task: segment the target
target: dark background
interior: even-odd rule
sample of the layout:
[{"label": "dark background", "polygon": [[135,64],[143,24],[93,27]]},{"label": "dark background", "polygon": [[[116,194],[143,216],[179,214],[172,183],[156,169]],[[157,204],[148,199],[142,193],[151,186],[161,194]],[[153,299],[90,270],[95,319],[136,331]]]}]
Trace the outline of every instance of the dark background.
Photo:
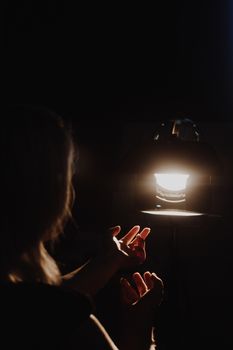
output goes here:
[{"label": "dark background", "polygon": [[231,118],[232,106],[231,92],[232,88],[232,6],[230,1],[179,1],[173,2],[161,2],[148,6],[136,5],[132,6],[120,5],[105,6],[101,4],[88,6],[81,4],[76,6],[69,2],[49,1],[43,6],[27,1],[19,3],[11,1],[4,2],[6,8],[5,23],[5,45],[6,61],[2,71],[6,74],[6,84],[4,88],[9,98],[49,104],[77,118],[84,119],[113,119],[116,115],[118,119],[142,120],[177,114],[191,114],[194,119],[222,120]]},{"label": "dark background", "polygon": [[[233,9],[230,1],[178,1],[170,2],[165,1],[149,5],[103,4],[96,3],[87,5],[48,1],[44,7],[28,1],[17,3],[10,1],[3,2],[5,13],[5,33],[2,90],[2,100],[12,103],[33,103],[45,105],[52,108],[72,123],[80,154],[76,181],[77,189],[77,202],[73,211],[80,226],[99,224],[120,224],[127,230],[132,224],[151,225],[153,234],[148,240],[148,263],[142,267],[154,270],[162,276],[167,287],[166,298],[160,312],[158,327],[159,349],[197,349],[229,348],[232,343],[231,327],[232,289],[232,167],[233,125],[231,121],[233,109],[232,99],[233,75],[232,65],[233,51]],[[133,194],[122,190],[124,167],[130,154],[136,158],[141,145],[152,137],[159,121],[188,116],[200,125],[202,139],[214,147],[224,165],[222,174],[214,180],[213,213],[221,214],[221,218],[209,218],[197,221],[154,220],[139,216],[132,208]],[[108,294],[114,291],[111,284],[98,299],[100,318],[108,319],[110,326],[114,319],[106,315],[105,309],[116,312]],[[75,262],[75,251],[71,251],[69,241],[64,243],[63,259],[71,265]],[[144,159],[139,158],[138,163],[143,165]],[[174,243],[174,228],[176,233]]]}]

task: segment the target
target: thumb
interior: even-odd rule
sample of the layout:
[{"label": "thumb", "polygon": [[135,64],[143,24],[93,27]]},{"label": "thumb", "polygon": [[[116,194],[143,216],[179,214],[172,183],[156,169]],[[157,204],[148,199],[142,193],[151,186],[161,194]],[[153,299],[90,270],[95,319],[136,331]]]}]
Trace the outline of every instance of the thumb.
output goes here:
[{"label": "thumb", "polygon": [[121,226],[117,225],[117,226],[112,227],[109,229],[112,235],[112,236],[116,236],[120,233],[121,229]]}]

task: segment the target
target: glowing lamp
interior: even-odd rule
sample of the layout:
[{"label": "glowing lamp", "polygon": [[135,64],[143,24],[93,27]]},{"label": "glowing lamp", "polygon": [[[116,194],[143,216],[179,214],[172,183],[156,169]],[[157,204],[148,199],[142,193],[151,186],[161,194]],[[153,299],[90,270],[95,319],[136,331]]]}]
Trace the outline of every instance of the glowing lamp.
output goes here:
[{"label": "glowing lamp", "polygon": [[[165,215],[166,211],[168,215],[198,215],[202,212],[208,212],[211,208],[211,176],[219,172],[220,165],[216,154],[212,147],[200,141],[200,134],[196,124],[191,120],[186,118],[182,120],[180,119],[170,121],[166,123],[161,123],[154,137],[154,146],[151,145],[151,150],[147,149],[147,174],[151,174],[151,180],[147,181],[149,184],[147,187],[147,197],[150,198],[150,208],[141,211],[143,212]],[[152,192],[152,196],[148,195]]]},{"label": "glowing lamp", "polygon": [[186,198],[185,192],[186,188],[187,180],[189,176],[188,174],[170,173],[157,173],[155,174],[154,174],[156,181],[156,198],[162,201],[173,203],[176,203],[185,202]]}]

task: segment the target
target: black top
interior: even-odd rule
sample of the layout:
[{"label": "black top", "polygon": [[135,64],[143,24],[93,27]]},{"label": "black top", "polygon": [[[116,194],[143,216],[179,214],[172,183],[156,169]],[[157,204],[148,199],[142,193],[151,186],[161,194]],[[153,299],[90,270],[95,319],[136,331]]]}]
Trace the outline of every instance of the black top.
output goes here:
[{"label": "black top", "polygon": [[92,310],[92,305],[89,298],[76,292],[64,289],[59,287],[42,284],[31,284],[21,283],[15,284],[9,283],[0,285],[0,314],[1,318],[0,333],[0,348],[9,349],[66,349],[69,335],[78,330],[89,317]]}]

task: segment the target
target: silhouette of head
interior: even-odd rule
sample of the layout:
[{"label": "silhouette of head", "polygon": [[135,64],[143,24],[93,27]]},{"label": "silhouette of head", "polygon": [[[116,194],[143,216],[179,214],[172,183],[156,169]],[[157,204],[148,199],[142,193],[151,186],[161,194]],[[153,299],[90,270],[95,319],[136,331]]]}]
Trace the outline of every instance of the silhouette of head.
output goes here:
[{"label": "silhouette of head", "polygon": [[56,238],[62,230],[64,224],[70,213],[72,198],[72,172],[74,149],[71,136],[62,119],[53,112],[41,107],[25,106],[15,106],[8,109],[2,117],[4,121],[1,127],[0,134],[1,142],[0,153],[1,157],[0,188],[1,214],[0,233],[1,237],[0,260],[0,272],[3,278],[15,281],[28,279],[54,283],[59,280],[59,272],[57,266],[44,247],[44,241]]}]

